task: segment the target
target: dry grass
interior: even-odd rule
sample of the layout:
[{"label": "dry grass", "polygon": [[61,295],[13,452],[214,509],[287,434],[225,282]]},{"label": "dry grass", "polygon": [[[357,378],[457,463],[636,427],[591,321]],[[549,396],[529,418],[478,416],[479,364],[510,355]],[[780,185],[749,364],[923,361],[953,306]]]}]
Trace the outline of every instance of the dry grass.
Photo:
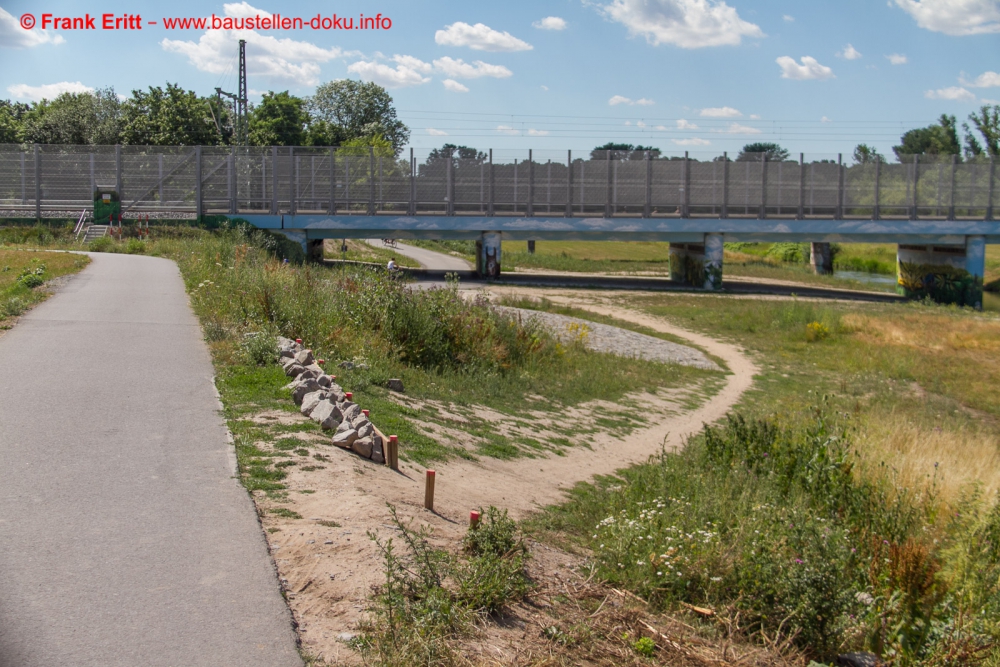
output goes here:
[{"label": "dry grass", "polygon": [[900,486],[916,489],[925,488],[934,481],[941,501],[956,501],[973,483],[980,486],[986,497],[993,497],[1000,489],[1000,437],[996,429],[979,422],[971,422],[965,425],[951,425],[946,429],[939,427],[929,428],[915,423],[905,415],[896,411],[869,417],[860,429],[858,443],[863,460],[874,465],[884,462],[894,468]]}]

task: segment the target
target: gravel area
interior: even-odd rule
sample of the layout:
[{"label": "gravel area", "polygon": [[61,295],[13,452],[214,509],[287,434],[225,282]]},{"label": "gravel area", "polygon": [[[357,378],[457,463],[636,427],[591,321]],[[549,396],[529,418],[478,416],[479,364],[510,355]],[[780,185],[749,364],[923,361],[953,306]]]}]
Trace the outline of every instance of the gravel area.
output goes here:
[{"label": "gravel area", "polygon": [[585,345],[590,349],[622,356],[666,363],[672,363],[711,370],[722,370],[718,365],[709,359],[699,350],[651,336],[612,326],[563,315],[526,309],[507,307],[497,307],[501,310],[519,315],[524,319],[535,319],[551,331],[556,337],[565,342],[573,341],[579,334],[579,329],[574,329],[572,325],[585,325],[588,329]]}]

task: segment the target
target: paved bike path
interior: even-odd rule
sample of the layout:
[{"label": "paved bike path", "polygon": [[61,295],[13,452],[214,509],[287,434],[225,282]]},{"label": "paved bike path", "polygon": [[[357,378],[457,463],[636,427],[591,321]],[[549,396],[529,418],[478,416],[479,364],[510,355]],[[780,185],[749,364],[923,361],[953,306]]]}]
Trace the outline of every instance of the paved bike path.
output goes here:
[{"label": "paved bike path", "polygon": [[92,264],[0,338],[0,667],[83,666],[301,666],[290,618],[249,497],[234,477],[234,462],[212,381],[212,364],[175,263],[145,256],[94,254]]}]

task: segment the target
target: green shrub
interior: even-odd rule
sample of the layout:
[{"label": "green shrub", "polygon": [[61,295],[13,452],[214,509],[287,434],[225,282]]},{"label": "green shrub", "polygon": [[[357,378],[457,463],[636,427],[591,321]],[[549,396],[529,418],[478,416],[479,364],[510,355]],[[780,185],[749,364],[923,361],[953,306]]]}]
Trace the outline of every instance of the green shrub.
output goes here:
[{"label": "green shrub", "polygon": [[636,653],[645,657],[654,657],[656,647],[654,641],[648,637],[641,637],[632,644],[633,649]]},{"label": "green shrub", "polygon": [[265,366],[275,363],[278,357],[278,350],[276,336],[267,332],[254,331],[244,334],[240,347],[240,351],[245,362],[257,366]]},{"label": "green shrub", "polygon": [[28,273],[20,276],[17,280],[17,284],[30,289],[38,287],[44,284],[44,279],[33,273]]},{"label": "green shrub", "polygon": [[18,297],[10,297],[0,302],[0,317],[17,317],[27,310],[28,304],[22,299]]},{"label": "green shrub", "polygon": [[111,252],[115,247],[116,243],[113,238],[107,236],[100,237],[89,242],[87,249],[92,252]]},{"label": "green shrub", "polygon": [[772,257],[781,261],[791,263],[801,263],[809,261],[810,256],[810,252],[807,245],[799,243],[789,242],[779,242],[771,245],[767,252],[767,256]]},{"label": "green shrub", "polygon": [[145,254],[147,251],[147,245],[143,240],[136,238],[131,238],[125,243],[124,252],[127,254]]}]

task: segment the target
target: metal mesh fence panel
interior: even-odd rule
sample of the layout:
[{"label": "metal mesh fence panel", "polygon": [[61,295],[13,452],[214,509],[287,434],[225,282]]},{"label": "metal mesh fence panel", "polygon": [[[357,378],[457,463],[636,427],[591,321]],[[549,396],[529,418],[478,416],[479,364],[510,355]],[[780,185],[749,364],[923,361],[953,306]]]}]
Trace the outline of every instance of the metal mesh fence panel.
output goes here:
[{"label": "metal mesh fence panel", "polygon": [[651,202],[653,215],[668,215],[679,214],[683,199],[683,160],[654,160],[650,166],[651,172]]}]

